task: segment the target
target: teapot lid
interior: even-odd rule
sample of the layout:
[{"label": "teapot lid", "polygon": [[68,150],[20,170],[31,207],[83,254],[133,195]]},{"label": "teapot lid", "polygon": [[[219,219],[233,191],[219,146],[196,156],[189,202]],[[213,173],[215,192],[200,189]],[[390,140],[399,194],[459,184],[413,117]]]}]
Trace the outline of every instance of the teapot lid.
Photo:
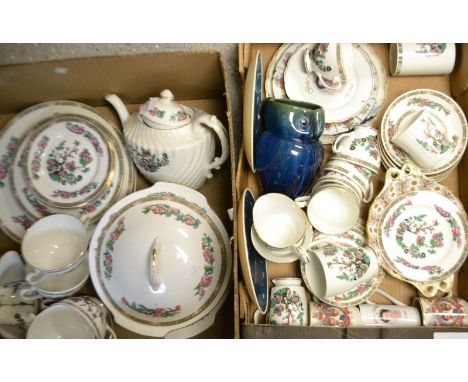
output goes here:
[{"label": "teapot lid", "polygon": [[152,127],[158,127],[160,126],[166,128],[171,127],[175,128],[180,127],[189,123],[191,118],[189,114],[185,111],[184,107],[175,101],[173,93],[170,90],[166,89],[160,93],[160,97],[152,97],[144,104],[139,109],[140,114],[146,123]]}]

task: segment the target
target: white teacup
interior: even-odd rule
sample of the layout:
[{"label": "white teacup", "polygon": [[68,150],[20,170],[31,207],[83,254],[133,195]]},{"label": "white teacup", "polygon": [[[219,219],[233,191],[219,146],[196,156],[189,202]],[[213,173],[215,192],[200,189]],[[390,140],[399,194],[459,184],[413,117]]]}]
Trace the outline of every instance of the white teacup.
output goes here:
[{"label": "white teacup", "polygon": [[312,276],[310,279],[310,286],[314,295],[321,299],[337,295],[348,291],[362,283],[376,276],[379,270],[379,265],[377,257],[370,247],[343,247],[335,245],[331,245],[320,248],[309,250],[311,257],[311,265]]},{"label": "white teacup", "polygon": [[304,57],[305,68],[308,73],[314,73],[318,78],[320,85],[330,90],[339,90],[345,82],[353,78],[355,73],[354,68],[353,45],[349,43],[317,43],[314,47],[305,50]]},{"label": "white teacup", "polygon": [[373,128],[366,126],[357,126],[353,131],[339,135],[332,146],[332,153],[353,157],[362,162],[362,165],[371,168],[374,172],[378,172],[381,164],[381,159],[377,141],[378,132]]},{"label": "white teacup", "polygon": [[362,304],[359,305],[361,324],[368,326],[380,326],[403,327],[421,326],[421,318],[418,308],[408,306],[390,305]]},{"label": "white teacup", "polygon": [[56,214],[44,218],[35,223],[27,230],[22,242],[22,253],[25,260],[33,269],[33,272],[26,275],[26,280],[32,285],[38,284],[46,278],[64,274],[72,271],[81,266],[86,255],[86,249],[88,245],[88,233],[85,226],[75,217],[63,214]]},{"label": "white teacup", "polygon": [[44,310],[34,319],[29,327],[26,338],[31,339],[93,339],[98,338],[98,335],[83,315],[70,305],[62,304],[55,304]]},{"label": "white teacup", "polygon": [[356,326],[360,325],[360,313],[358,307],[337,307],[323,303],[310,301],[309,306],[309,326],[328,327],[337,327],[344,328]]},{"label": "white teacup", "polygon": [[296,252],[302,262],[309,262],[309,256],[303,245],[306,235],[306,231],[308,223],[306,215],[293,200],[282,194],[274,193],[270,193],[262,196],[256,200],[253,209],[253,224],[255,231],[262,242],[272,249],[288,253],[292,251]]},{"label": "white teacup", "polygon": [[405,151],[414,161],[420,167],[426,169],[432,169],[438,166],[441,160],[455,148],[460,137],[449,137],[447,133],[447,129],[443,122],[426,110],[422,110],[404,119],[391,141]]}]

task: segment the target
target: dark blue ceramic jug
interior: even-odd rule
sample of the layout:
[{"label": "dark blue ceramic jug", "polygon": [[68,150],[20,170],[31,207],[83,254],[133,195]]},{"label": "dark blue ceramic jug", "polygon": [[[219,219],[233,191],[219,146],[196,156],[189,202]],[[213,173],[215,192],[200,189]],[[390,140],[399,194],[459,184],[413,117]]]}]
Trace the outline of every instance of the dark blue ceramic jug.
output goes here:
[{"label": "dark blue ceramic jug", "polygon": [[323,131],[325,122],[323,110],[320,106],[300,101],[276,99],[267,99],[262,102],[260,110],[263,133],[259,137],[255,147],[255,166],[265,193],[281,193],[293,198],[307,194],[322,166],[324,155],[324,149],[319,139]]}]

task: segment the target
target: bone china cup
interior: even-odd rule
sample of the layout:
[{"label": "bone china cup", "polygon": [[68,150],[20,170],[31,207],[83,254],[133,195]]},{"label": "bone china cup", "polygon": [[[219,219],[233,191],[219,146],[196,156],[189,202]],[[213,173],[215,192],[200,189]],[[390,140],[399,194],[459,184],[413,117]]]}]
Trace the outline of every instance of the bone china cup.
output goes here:
[{"label": "bone china cup", "polygon": [[360,313],[358,307],[338,307],[318,302],[311,301],[309,304],[309,326],[328,327],[336,327],[345,328],[360,325]]},{"label": "bone china cup", "polygon": [[413,305],[420,308],[423,320],[423,326],[468,326],[468,303],[463,299],[454,297],[434,298],[426,298],[420,297],[413,300]]},{"label": "bone china cup", "polygon": [[340,294],[346,292],[377,275],[379,268],[378,260],[375,254],[370,247],[343,247],[332,245],[310,250],[310,257],[312,276],[310,279],[310,284],[313,294],[321,299]]},{"label": "bone china cup", "polygon": [[359,304],[361,321],[363,325],[370,326],[380,326],[403,327],[421,326],[421,317],[418,309],[414,307],[394,305]]},{"label": "bone china cup", "polygon": [[79,266],[85,257],[86,249],[88,245],[88,234],[86,228],[81,221],[74,217],[63,214],[57,214],[43,218],[30,227],[27,231],[23,239],[22,246],[22,254],[27,263],[35,269],[25,277],[30,284],[35,284],[46,278],[63,274],[71,271]]},{"label": "bone china cup", "polygon": [[284,195],[275,193],[272,193],[261,196],[255,203],[253,209],[253,222],[254,228],[260,239],[268,246],[278,250],[291,248],[295,251],[303,262],[308,262],[309,257],[305,249],[301,246],[304,241],[306,234],[306,229],[308,224],[306,215],[297,205],[293,200]]}]

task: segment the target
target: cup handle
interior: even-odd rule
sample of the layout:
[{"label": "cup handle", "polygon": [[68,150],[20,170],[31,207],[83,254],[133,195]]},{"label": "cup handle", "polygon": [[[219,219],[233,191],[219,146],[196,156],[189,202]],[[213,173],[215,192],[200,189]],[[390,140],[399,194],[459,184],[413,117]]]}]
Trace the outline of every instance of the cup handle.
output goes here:
[{"label": "cup handle", "polygon": [[24,289],[20,291],[20,299],[24,302],[32,302],[37,300],[41,298],[41,297],[37,291],[33,286],[32,288],[30,288]]},{"label": "cup handle", "polygon": [[310,256],[306,249],[301,246],[298,246],[294,247],[295,251],[299,257],[300,261],[306,264],[310,261]]},{"label": "cup handle", "polygon": [[25,278],[26,282],[31,285],[35,285],[46,278],[46,275],[42,272],[39,271],[35,269],[36,270],[34,270],[26,275]]},{"label": "cup handle", "polygon": [[294,200],[297,205],[301,208],[307,207],[308,204],[311,198],[311,196],[302,196],[300,197],[299,197]]},{"label": "cup handle", "polygon": [[332,152],[335,153],[340,153],[340,151],[338,147],[339,142],[343,139],[342,138],[349,136],[354,134],[354,132],[347,132],[349,133],[340,134],[335,140],[332,146]]},{"label": "cup handle", "polygon": [[400,306],[408,306],[408,305],[402,302],[381,289],[378,288],[374,291],[394,304]]},{"label": "cup handle", "polygon": [[311,48],[307,48],[304,52],[304,58],[303,56],[305,69],[307,73],[312,74],[313,72],[313,68],[312,68],[310,56]]},{"label": "cup handle", "polygon": [[364,203],[369,203],[373,198],[374,194],[373,185],[373,184],[370,180],[369,185],[369,189],[367,195],[363,200]]},{"label": "cup handle", "polygon": [[318,78],[321,85],[326,88],[330,90],[337,90],[341,89],[342,85],[342,81],[338,78],[336,76],[333,82],[337,84],[338,85],[334,87],[326,84],[322,77],[322,74],[318,72],[315,72],[315,74]]}]

